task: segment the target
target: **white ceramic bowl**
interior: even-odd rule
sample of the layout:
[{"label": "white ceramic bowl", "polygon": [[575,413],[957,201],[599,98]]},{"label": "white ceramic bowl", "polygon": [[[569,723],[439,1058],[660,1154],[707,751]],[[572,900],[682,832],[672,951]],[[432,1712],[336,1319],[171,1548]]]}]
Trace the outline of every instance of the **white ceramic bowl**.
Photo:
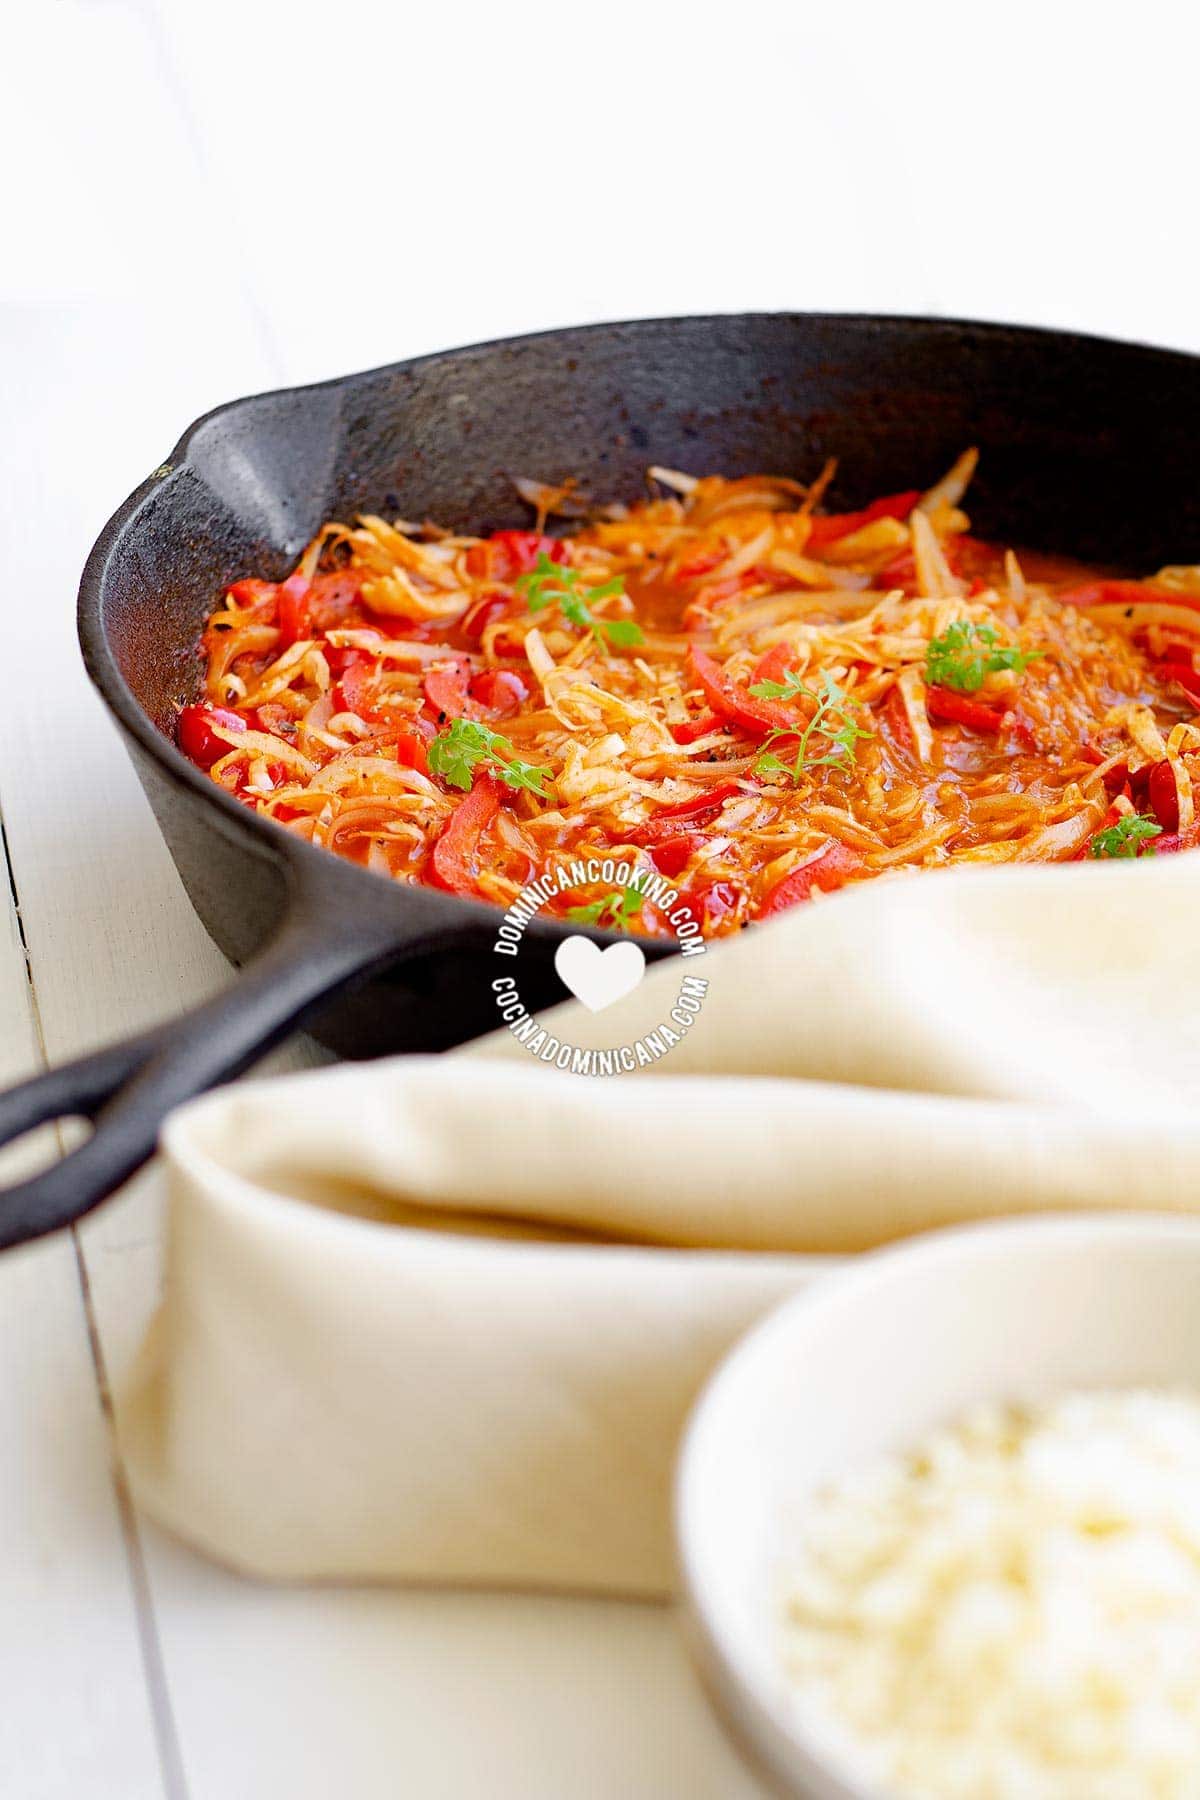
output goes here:
[{"label": "white ceramic bowl", "polygon": [[1088,1217],[1011,1221],[938,1233],[864,1258],[776,1309],[734,1349],[707,1386],[693,1415],[681,1453],[676,1492],[676,1530],[689,1634],[705,1686],[732,1735],[781,1793],[819,1800],[883,1800],[861,1780],[833,1737],[799,1722],[786,1693],[779,1661],[781,1573],[788,1530],[812,1489],[884,1451],[905,1445],[984,1399],[1037,1399],[1074,1387],[1192,1384],[1200,1388],[1200,1224],[1168,1217]]}]

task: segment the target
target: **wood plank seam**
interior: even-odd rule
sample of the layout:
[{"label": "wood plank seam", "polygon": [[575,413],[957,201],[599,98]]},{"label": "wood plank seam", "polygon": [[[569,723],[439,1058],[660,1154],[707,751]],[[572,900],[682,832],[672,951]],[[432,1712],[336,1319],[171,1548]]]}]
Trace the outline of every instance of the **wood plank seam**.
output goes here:
[{"label": "wood plank seam", "polygon": [[166,1800],[189,1800],[179,1740],[168,1688],[164,1662],[138,1521],[127,1476],[117,1446],[111,1389],[93,1305],[90,1280],[77,1229],[71,1231],[87,1331],[108,1446],[110,1473],[125,1547],[156,1741]]}]

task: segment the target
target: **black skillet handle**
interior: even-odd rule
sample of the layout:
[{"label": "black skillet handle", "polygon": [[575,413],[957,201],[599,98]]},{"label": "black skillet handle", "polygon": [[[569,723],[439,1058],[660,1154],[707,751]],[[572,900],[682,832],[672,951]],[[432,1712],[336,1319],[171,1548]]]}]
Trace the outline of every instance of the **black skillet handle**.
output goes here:
[{"label": "black skillet handle", "polygon": [[0,1146],[52,1119],[81,1115],[95,1124],[89,1140],[47,1169],[0,1191],[0,1250],[34,1239],[83,1217],[153,1155],[161,1122],[174,1106],[236,1075],[278,1043],[325,999],[355,976],[392,959],[396,946],[386,939],[315,928],[311,918],[296,913],[231,987],[172,1023],[41,1074],[0,1095]]}]

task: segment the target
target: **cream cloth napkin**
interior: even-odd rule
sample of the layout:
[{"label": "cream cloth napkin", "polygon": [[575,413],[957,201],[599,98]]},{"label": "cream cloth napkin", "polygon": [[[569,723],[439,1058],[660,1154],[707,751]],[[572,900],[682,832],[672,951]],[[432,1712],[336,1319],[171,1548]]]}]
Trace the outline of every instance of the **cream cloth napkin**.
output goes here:
[{"label": "cream cloth napkin", "polygon": [[826,1266],[814,1256],[851,1252],[948,1222],[1014,1211],[1097,1207],[1195,1210],[1200,1198],[1200,855],[1123,864],[965,871],[874,883],[810,905],[695,958],[657,964],[628,999],[594,1017],[573,1003],[544,1016],[555,1033],[580,1047],[629,1044],[666,1017],[685,973],[710,983],[698,1022],[646,1077],[587,1078],[540,1066],[504,1032],[445,1058],[400,1058],[232,1087],[180,1110],[163,1134],[170,1204],[164,1305],[120,1404],[120,1429],[141,1501],[163,1522],[224,1561],[265,1576],[518,1584],[656,1594],[670,1589],[669,1471],[686,1412],[714,1361],[761,1311]]}]

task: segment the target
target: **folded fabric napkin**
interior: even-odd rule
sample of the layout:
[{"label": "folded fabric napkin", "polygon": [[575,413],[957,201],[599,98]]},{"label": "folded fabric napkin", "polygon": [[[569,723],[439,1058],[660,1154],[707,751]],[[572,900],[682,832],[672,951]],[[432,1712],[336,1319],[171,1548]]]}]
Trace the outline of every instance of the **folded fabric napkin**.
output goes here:
[{"label": "folded fabric napkin", "polygon": [[566,1043],[591,1049],[632,1044],[668,1016],[684,973],[708,981],[701,1012],[670,1053],[642,1074],[587,1078],[540,1065],[506,1030],[451,1056],[400,1058],[232,1087],[180,1110],[163,1134],[170,1204],[164,1304],[119,1406],[124,1446],[143,1504],[185,1538],[238,1568],[272,1577],[507,1583],[659,1595],[671,1587],[669,1495],[672,1462],[685,1414],[712,1365],[755,1316],[841,1255],[948,1222],[1017,1211],[1089,1208],[1200,1209],[1200,855],[1123,864],[964,871],[872,883],[817,902],[691,959],[656,964],[628,998],[594,1016],[572,1002],[542,1019]]}]

